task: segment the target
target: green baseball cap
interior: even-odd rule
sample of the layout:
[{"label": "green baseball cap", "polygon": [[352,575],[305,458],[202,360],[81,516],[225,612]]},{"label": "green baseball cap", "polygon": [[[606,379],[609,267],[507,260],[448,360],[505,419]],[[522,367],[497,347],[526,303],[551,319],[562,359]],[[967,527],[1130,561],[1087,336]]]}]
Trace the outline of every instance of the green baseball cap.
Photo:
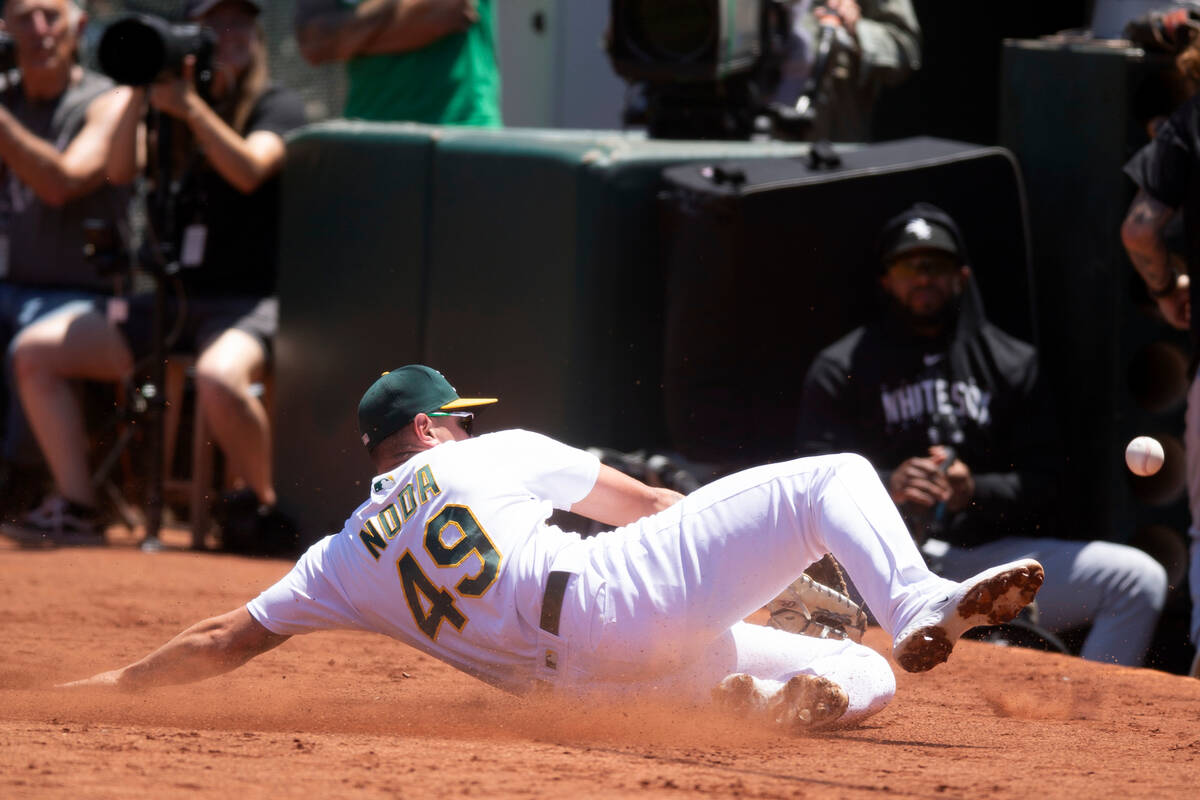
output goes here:
[{"label": "green baseball cap", "polygon": [[462,398],[441,373],[427,366],[414,364],[383,373],[363,395],[358,408],[359,428],[363,444],[369,448],[401,429],[413,420],[417,414],[438,411],[448,411],[496,403],[497,398]]}]

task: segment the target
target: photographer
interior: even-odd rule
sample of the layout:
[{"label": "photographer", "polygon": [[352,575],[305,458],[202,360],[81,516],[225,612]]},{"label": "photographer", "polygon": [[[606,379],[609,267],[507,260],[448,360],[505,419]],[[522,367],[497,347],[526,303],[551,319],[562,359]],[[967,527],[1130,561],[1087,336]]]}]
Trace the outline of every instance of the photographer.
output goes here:
[{"label": "photographer", "polygon": [[[174,228],[179,231],[180,278],[186,301],[168,303],[167,326],[179,329],[167,352],[196,352],[197,406],[233,468],[249,488],[224,498],[216,513],[227,546],[245,550],[271,550],[273,537],[288,538],[287,522],[274,508],[268,414],[253,389],[268,368],[277,315],[275,287],[280,170],[285,156],[284,134],[305,122],[299,96],[269,83],[263,30],[257,20],[261,4],[247,0],[191,0],[187,16],[213,29],[217,36],[211,104],[195,90],[196,57],[186,57],[180,74],[134,92],[139,100],[173,119],[175,173],[182,186]],[[132,297],[127,310],[115,304],[63,314],[27,329],[16,342],[14,363],[21,399],[56,481],[57,494],[5,533],[25,541],[65,544],[101,543],[95,492],[89,478],[83,418],[68,381],[75,378],[117,380],[128,376],[152,349],[152,297]],[[113,179],[126,180],[143,155],[135,153],[140,107],[130,107],[122,119]]]},{"label": "photographer", "polygon": [[[0,94],[0,343],[6,347],[22,328],[49,315],[87,304],[111,287],[83,257],[84,220],[97,218],[114,224],[126,214],[128,193],[105,182],[105,170],[122,115],[130,105],[131,93],[77,64],[77,46],[87,18],[78,6],[68,0],[7,0],[1,27],[10,38],[3,61],[4,86]],[[5,385],[0,409],[4,409],[4,453],[6,470],[36,457],[16,399]],[[14,506],[14,481],[31,470],[15,469],[3,489],[4,503]]]},{"label": "photographer", "polygon": [[[816,119],[811,138],[860,142],[869,140],[872,108],[882,89],[900,83],[921,66],[921,29],[910,0],[790,0],[793,28],[781,84],[775,97],[788,105],[794,104],[811,76],[819,80],[814,103]],[[822,75],[812,76],[818,48],[823,37],[832,37],[832,49]]]}]

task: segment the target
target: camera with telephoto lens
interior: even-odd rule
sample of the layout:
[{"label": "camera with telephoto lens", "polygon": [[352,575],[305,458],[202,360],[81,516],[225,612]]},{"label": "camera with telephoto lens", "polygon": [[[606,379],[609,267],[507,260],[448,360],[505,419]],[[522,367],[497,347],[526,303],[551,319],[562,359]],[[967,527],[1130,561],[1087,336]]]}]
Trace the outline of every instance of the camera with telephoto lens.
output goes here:
[{"label": "camera with telephoto lens", "polygon": [[198,92],[205,97],[213,79],[213,58],[217,41],[215,31],[202,25],[172,23],[158,17],[142,14],[132,14],[113,21],[104,31],[98,45],[97,58],[101,71],[119,84],[133,86],[146,86],[162,78],[181,76],[183,62],[187,56],[195,56],[194,81]]}]

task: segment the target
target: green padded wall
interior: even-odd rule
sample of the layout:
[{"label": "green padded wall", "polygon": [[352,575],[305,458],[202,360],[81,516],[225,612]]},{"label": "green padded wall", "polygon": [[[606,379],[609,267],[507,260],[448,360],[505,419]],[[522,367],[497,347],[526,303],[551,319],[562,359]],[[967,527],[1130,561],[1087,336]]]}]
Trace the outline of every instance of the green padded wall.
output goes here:
[{"label": "green padded wall", "polygon": [[503,400],[481,420],[485,428],[528,427],[582,446],[597,444],[629,449],[662,443],[661,370],[663,279],[657,198],[663,167],[685,161],[804,153],[806,149],[794,145],[644,141],[613,134],[528,130],[486,131],[461,129],[447,132],[438,141],[431,208],[431,288],[427,359],[458,381],[472,381],[463,391],[495,393]]},{"label": "green padded wall", "polygon": [[561,435],[567,429],[565,402],[573,370],[574,326],[579,298],[575,289],[578,230],[577,208],[580,166],[590,143],[574,137],[539,142],[508,136],[497,137],[468,132],[450,133],[440,140],[434,157],[436,178],[431,188],[431,261],[427,362],[444,371],[462,392],[501,397],[501,402],[479,419],[485,429],[516,426],[534,428]]},{"label": "green padded wall", "polygon": [[433,131],[400,125],[371,125],[340,122],[310,126],[289,141],[284,177],[279,280],[280,330],[276,340],[273,401],[275,478],[281,506],[296,517],[307,539],[336,529],[364,497],[372,468],[358,439],[355,413],[359,397],[382,369],[421,358],[427,254],[427,202],[433,151]]},{"label": "green padded wall", "polygon": [[443,370],[461,393],[501,397],[478,421],[482,431],[518,426],[541,431],[580,446],[596,444],[629,449],[663,442],[661,370],[663,288],[658,199],[663,167],[689,161],[806,154],[806,146],[771,143],[667,142],[639,140],[611,132],[459,129],[338,122],[310,128],[291,141],[285,180],[276,405],[276,472],[281,506],[299,520],[306,539],[333,530],[364,499],[370,466],[358,442],[353,415],[359,396],[380,370],[419,360]]}]

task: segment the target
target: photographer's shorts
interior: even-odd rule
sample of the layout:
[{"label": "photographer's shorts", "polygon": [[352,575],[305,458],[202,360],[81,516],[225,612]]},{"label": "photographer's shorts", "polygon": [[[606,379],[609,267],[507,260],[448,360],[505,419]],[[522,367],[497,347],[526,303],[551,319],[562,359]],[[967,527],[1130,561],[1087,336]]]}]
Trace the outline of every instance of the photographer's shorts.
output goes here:
[{"label": "photographer's shorts", "polygon": [[[235,328],[249,334],[260,342],[269,364],[272,352],[272,342],[278,328],[278,302],[276,297],[243,297],[231,296],[209,297],[192,295],[182,302],[175,297],[169,297],[163,327],[166,353],[199,354],[227,329]],[[124,321],[116,320],[124,335],[136,360],[141,360],[152,351],[154,294],[144,294],[128,298],[128,312]]]},{"label": "photographer's shorts", "polygon": [[97,293],[83,290],[31,287],[0,282],[0,335],[6,343],[26,327],[52,314],[69,310],[85,309],[96,301]]}]

